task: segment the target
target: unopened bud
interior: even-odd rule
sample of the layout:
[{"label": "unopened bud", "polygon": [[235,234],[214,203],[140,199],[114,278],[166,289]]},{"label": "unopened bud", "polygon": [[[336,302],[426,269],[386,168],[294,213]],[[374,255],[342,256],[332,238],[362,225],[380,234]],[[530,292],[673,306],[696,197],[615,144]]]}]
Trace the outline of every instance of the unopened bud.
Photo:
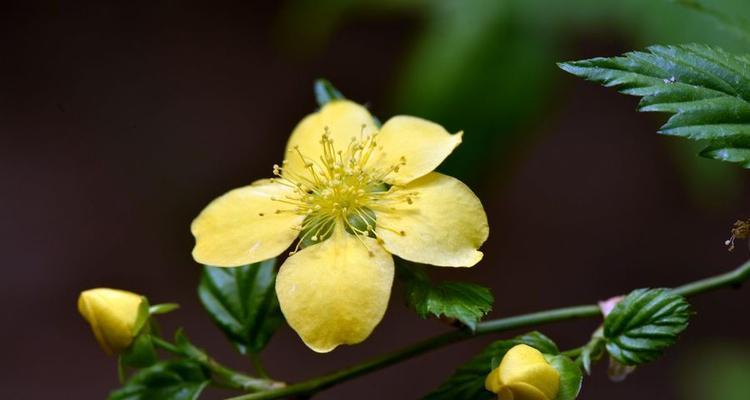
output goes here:
[{"label": "unopened bud", "polygon": [[554,400],[558,395],[560,383],[560,376],[558,371],[547,361],[542,353],[536,349],[524,344],[513,346],[505,355],[498,366],[487,377],[485,381],[485,389],[498,394],[498,400],[512,400],[516,399],[533,400]]},{"label": "unopened bud", "polygon": [[84,291],[80,295],[78,301],[78,310],[90,325],[97,340],[107,354],[117,354],[128,348],[138,333],[148,317],[148,303],[144,297],[127,291],[105,288],[97,288]]}]

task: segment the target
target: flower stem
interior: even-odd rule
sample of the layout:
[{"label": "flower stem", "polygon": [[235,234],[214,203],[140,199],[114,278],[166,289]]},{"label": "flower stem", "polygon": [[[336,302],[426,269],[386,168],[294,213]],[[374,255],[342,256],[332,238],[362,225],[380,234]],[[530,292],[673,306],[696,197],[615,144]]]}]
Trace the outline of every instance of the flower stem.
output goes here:
[{"label": "flower stem", "polygon": [[211,371],[213,380],[217,385],[231,389],[247,391],[268,391],[285,386],[282,382],[277,382],[267,379],[258,378],[246,375],[224,366],[214,359],[210,357],[202,351],[194,347],[187,349],[183,349],[163,339],[153,336],[152,341],[155,346],[167,351],[193,360],[201,364]]},{"label": "flower stem", "polygon": [[266,379],[271,379],[261,360],[260,355],[255,353],[249,352],[248,356],[250,360],[253,367],[259,376]]},{"label": "flower stem", "polygon": [[[247,394],[227,399],[228,400],[269,400],[291,396],[310,395],[340,383],[444,346],[485,334],[502,332],[514,329],[574,319],[596,317],[601,315],[598,305],[584,305],[550,310],[486,321],[478,324],[474,335],[464,330],[457,330],[435,336],[401,349],[335,372],[277,389]],[[726,287],[739,285],[750,277],[750,260],[734,270],[723,274],[689,283],[674,289],[675,293],[685,296],[692,296]]]}]

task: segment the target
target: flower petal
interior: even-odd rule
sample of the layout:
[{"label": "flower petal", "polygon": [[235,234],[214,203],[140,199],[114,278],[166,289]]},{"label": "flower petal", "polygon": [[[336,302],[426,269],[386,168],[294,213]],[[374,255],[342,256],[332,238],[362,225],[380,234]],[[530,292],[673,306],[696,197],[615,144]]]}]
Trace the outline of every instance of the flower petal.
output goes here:
[{"label": "flower petal", "polygon": [[359,137],[360,133],[370,134],[375,131],[375,123],[368,110],[356,103],[346,100],[337,100],[328,103],[322,107],[320,111],[307,116],[296,126],[287,144],[285,158],[284,170],[287,174],[307,176],[308,172],[305,169],[305,163],[297,152],[296,147],[306,160],[318,162],[322,153],[321,138],[327,127],[330,136],[338,150],[345,150],[352,137]]},{"label": "flower petal", "polygon": [[383,240],[384,246],[389,252],[411,261],[439,266],[467,267],[472,266],[479,262],[483,255],[478,249],[488,237],[489,229],[486,215],[479,199],[467,186],[455,178],[433,172],[410,183],[399,190],[418,193],[410,206],[405,202],[390,210],[376,211],[376,232],[378,237]]},{"label": "flower petal", "polygon": [[519,382],[503,387],[500,392],[498,398],[500,400],[554,400],[554,398],[549,396],[537,388],[527,383]]},{"label": "flower petal", "polygon": [[317,352],[328,352],[341,344],[356,344],[366,339],[382,318],[388,303],[394,275],[393,258],[372,238],[360,237],[364,244],[354,236],[340,229],[330,238],[319,244],[310,246],[287,259],[280,269],[276,283],[276,292],[284,315],[288,323],[299,335],[308,347]]},{"label": "flower petal", "polygon": [[501,383],[499,375],[499,368],[495,368],[488,374],[485,380],[485,388],[489,391],[495,393],[499,393],[501,387]]},{"label": "flower petal", "polygon": [[408,116],[397,116],[390,119],[383,125],[377,138],[377,142],[383,149],[383,154],[378,160],[379,165],[388,166],[398,164],[403,156],[405,164],[400,166],[399,170],[388,175],[385,180],[391,184],[403,185],[432,171],[462,142],[462,132],[452,135],[441,126],[435,123],[420,118]]},{"label": "flower petal", "polygon": [[192,223],[191,230],[196,240],[193,257],[198,262],[207,265],[229,267],[244,265],[275,257],[291,245],[298,233],[294,228],[302,223],[304,216],[290,212],[291,206],[272,200],[272,197],[280,198],[291,193],[293,189],[270,180],[260,180],[252,184],[229,192],[211,202]]}]

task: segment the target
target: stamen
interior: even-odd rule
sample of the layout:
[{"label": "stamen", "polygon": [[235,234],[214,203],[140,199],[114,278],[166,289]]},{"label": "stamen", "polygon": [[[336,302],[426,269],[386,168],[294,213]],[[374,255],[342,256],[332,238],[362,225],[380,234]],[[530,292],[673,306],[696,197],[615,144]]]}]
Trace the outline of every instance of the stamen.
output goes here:
[{"label": "stamen", "polygon": [[374,252],[368,246],[363,237],[374,237],[379,244],[383,241],[378,237],[376,228],[393,232],[403,236],[407,233],[403,231],[377,222],[376,212],[391,212],[413,205],[419,193],[405,190],[400,187],[387,185],[386,180],[392,173],[398,173],[400,167],[406,165],[406,157],[401,157],[392,165],[379,166],[376,161],[384,159],[385,154],[377,142],[378,132],[368,133],[365,125],[361,125],[358,136],[353,136],[343,149],[336,147],[330,128],[326,126],[320,137],[320,154],[306,154],[298,145],[289,150],[290,155],[299,159],[301,165],[290,170],[288,161],[273,166],[274,181],[289,189],[284,196],[272,196],[272,200],[291,206],[291,208],[279,209],[275,213],[292,213],[306,217],[298,228],[301,233],[297,244],[291,254],[296,254],[305,244],[316,243],[329,237],[335,227],[341,227],[354,236],[364,245],[370,255],[374,257]]}]

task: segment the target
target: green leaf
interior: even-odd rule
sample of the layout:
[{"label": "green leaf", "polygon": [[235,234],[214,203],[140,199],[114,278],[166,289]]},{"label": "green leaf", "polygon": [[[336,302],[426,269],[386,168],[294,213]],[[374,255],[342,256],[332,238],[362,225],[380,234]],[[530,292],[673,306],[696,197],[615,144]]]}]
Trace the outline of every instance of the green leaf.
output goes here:
[{"label": "green leaf", "polygon": [[268,342],[275,331],[282,324],[283,319],[275,292],[275,258],[258,263],[234,268],[205,267],[198,291],[201,302],[214,321],[224,332],[240,353],[244,354],[260,352]]},{"label": "green leaf", "polygon": [[342,93],[331,84],[332,83],[325,79],[317,79],[314,84],[314,91],[317,103],[321,107],[330,102],[336,100],[345,99]]},{"label": "green leaf", "polygon": [[637,365],[652,361],[659,357],[665,349],[674,344],[679,334],[683,332],[687,327],[690,314],[690,306],[684,297],[677,295],[666,289],[639,289],[632,292],[619,303],[615,307],[605,320],[604,325],[604,337],[606,341],[606,349],[611,356],[624,365]]},{"label": "green leaf", "polygon": [[209,381],[209,375],[200,364],[190,360],[160,362],[137,372],[122,388],[110,393],[109,400],[196,400]]},{"label": "green leaf", "polygon": [[151,339],[151,335],[147,333],[141,333],[135,337],[133,343],[120,356],[121,365],[139,368],[146,367],[154,364],[157,360],[157,354]]},{"label": "green leaf", "polygon": [[709,142],[709,146],[701,155],[723,161],[737,163],[746,168],[750,168],[748,153],[750,149],[750,57],[730,54],[718,48],[696,44],[676,46],[653,46],[648,48],[648,52],[631,52],[619,57],[592,59],[558,64],[562,69],[577,76],[619,89],[621,93],[642,97],[639,106],[641,112],[664,112],[672,115],[658,133]]},{"label": "green leaf", "polygon": [[407,304],[417,312],[423,319],[431,315],[439,317],[455,318],[470,329],[474,331],[479,320],[491,310],[494,299],[489,289],[476,284],[461,282],[450,282],[432,283],[427,276],[418,266],[399,263],[398,276],[405,283]]},{"label": "green leaf", "polygon": [[180,307],[178,303],[163,303],[161,304],[154,305],[149,308],[149,313],[152,315],[169,313],[176,310]]},{"label": "green leaf", "polygon": [[508,340],[502,340],[494,342],[487,347],[479,354],[457,369],[453,375],[434,391],[423,398],[427,400],[480,400],[492,398],[496,396],[485,389],[484,383],[487,376],[493,369],[497,367],[507,351],[518,344],[525,344],[535,348],[543,353],[553,355],[559,354],[559,350],[554,342],[539,332],[533,332]]},{"label": "green leaf", "polygon": [[554,367],[558,372],[560,376],[560,383],[558,395],[554,400],[573,400],[577,398],[581,388],[583,376],[580,368],[568,357],[561,355],[545,355],[545,357],[552,367]]},{"label": "green leaf", "polygon": [[703,150],[702,150],[700,154],[705,157],[732,163],[736,163],[745,168],[750,168],[750,139],[747,140],[741,139],[736,140],[718,141],[714,142]]}]

